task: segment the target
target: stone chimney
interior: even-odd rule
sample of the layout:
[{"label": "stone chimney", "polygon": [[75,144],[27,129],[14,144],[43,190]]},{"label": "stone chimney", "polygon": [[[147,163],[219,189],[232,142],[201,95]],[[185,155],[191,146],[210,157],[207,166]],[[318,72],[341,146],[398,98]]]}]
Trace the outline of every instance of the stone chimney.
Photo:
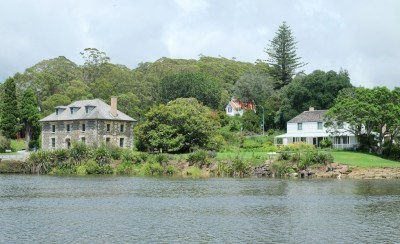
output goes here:
[{"label": "stone chimney", "polygon": [[117,110],[117,97],[115,96],[111,96],[111,115],[115,117],[119,116],[118,115]]},{"label": "stone chimney", "polygon": [[309,111],[314,111],[314,107],[309,107]]}]

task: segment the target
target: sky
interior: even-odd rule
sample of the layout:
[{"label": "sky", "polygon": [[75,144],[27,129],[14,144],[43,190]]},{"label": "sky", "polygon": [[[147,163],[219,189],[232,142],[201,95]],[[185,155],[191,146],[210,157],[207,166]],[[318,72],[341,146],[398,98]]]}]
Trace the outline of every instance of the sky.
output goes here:
[{"label": "sky", "polygon": [[323,71],[347,69],[353,85],[366,87],[385,86],[392,88],[400,85],[400,1],[396,0],[220,0],[42,0],[0,0],[0,82],[18,72],[22,73],[26,69],[43,60],[64,56],[78,64],[82,64],[83,60],[80,54],[85,48],[92,47],[104,52],[111,58],[111,62],[125,65],[132,69],[142,62],[153,62],[162,57],[192,59],[198,59],[200,55],[230,58],[246,62],[254,62],[258,59],[267,60],[267,55],[264,50],[273,38],[279,26],[284,20],[289,25],[297,42],[297,54],[303,62],[309,63],[301,69],[308,73],[318,69]]}]

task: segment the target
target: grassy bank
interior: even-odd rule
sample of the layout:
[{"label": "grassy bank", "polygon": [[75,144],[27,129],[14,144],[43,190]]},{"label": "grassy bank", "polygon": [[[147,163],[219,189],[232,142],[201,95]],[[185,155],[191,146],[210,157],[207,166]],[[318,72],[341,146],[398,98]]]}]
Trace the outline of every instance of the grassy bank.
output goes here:
[{"label": "grassy bank", "polygon": [[333,155],[335,163],[336,162],[350,165],[364,168],[373,167],[400,167],[400,162],[390,160],[379,157],[375,155],[364,153],[359,152],[337,151],[331,151],[330,153]]}]

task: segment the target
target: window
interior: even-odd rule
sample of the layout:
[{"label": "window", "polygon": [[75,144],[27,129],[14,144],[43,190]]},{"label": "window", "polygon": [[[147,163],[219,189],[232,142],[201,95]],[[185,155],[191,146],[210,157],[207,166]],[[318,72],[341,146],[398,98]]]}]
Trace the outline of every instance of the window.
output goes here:
[{"label": "window", "polygon": [[319,130],[323,129],[323,123],[322,122],[318,122],[318,128]]},{"label": "window", "polygon": [[107,124],[106,127],[106,131],[109,132],[110,132],[110,124]]},{"label": "window", "polygon": [[120,138],[120,147],[124,147],[124,138]]},{"label": "window", "polygon": [[81,137],[81,142],[84,144],[86,144],[86,138],[85,137]]},{"label": "window", "polygon": [[56,130],[56,126],[54,125],[52,125],[52,131],[54,134]]},{"label": "window", "polygon": [[70,132],[70,124],[67,124],[66,127],[66,131],[69,132]]},{"label": "window", "polygon": [[298,130],[302,130],[302,123],[298,123],[297,126]]},{"label": "window", "polygon": [[106,137],[106,145],[109,145],[110,143],[110,138],[108,137]]},{"label": "window", "polygon": [[342,138],[343,144],[349,144],[349,137],[347,136],[343,136]]},{"label": "window", "polygon": [[55,138],[51,138],[51,144],[52,148],[55,148],[56,144],[56,142]]},{"label": "window", "polygon": [[228,106],[228,113],[231,113],[232,111],[232,107],[230,106]]},{"label": "window", "polygon": [[124,132],[124,124],[121,124],[120,127],[120,132]]},{"label": "window", "polygon": [[83,132],[87,129],[86,128],[85,124],[82,124],[82,130]]}]

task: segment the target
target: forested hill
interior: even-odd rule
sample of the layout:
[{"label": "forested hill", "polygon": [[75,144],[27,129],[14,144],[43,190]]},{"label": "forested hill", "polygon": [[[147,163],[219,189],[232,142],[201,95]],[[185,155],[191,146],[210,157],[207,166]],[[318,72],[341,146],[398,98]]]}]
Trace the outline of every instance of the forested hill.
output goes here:
[{"label": "forested hill", "polygon": [[130,69],[123,65],[112,63],[110,58],[104,53],[92,48],[87,48],[81,53],[84,60],[84,65],[78,65],[67,58],[62,56],[52,59],[42,61],[20,73],[13,75],[17,88],[17,97],[21,97],[22,92],[30,87],[35,91],[39,105],[42,111],[41,115],[45,116],[53,112],[55,106],[68,104],[76,100],[98,98],[108,102],[113,95],[118,96],[118,109],[124,112],[140,121],[151,106],[160,103],[164,103],[179,97],[195,97],[204,104],[216,110],[222,111],[231,97],[235,96],[243,100],[254,100],[257,104],[265,106],[267,125],[271,127],[282,127],[289,118],[311,106],[317,109],[325,109],[331,106],[339,90],[351,86],[348,74],[344,70],[337,73],[333,71],[326,72],[316,71],[308,75],[299,73],[290,84],[278,89],[274,88],[274,80],[269,74],[269,67],[265,62],[247,63],[221,57],[200,56],[197,60],[161,58],[154,62],[140,63],[136,69]]}]

